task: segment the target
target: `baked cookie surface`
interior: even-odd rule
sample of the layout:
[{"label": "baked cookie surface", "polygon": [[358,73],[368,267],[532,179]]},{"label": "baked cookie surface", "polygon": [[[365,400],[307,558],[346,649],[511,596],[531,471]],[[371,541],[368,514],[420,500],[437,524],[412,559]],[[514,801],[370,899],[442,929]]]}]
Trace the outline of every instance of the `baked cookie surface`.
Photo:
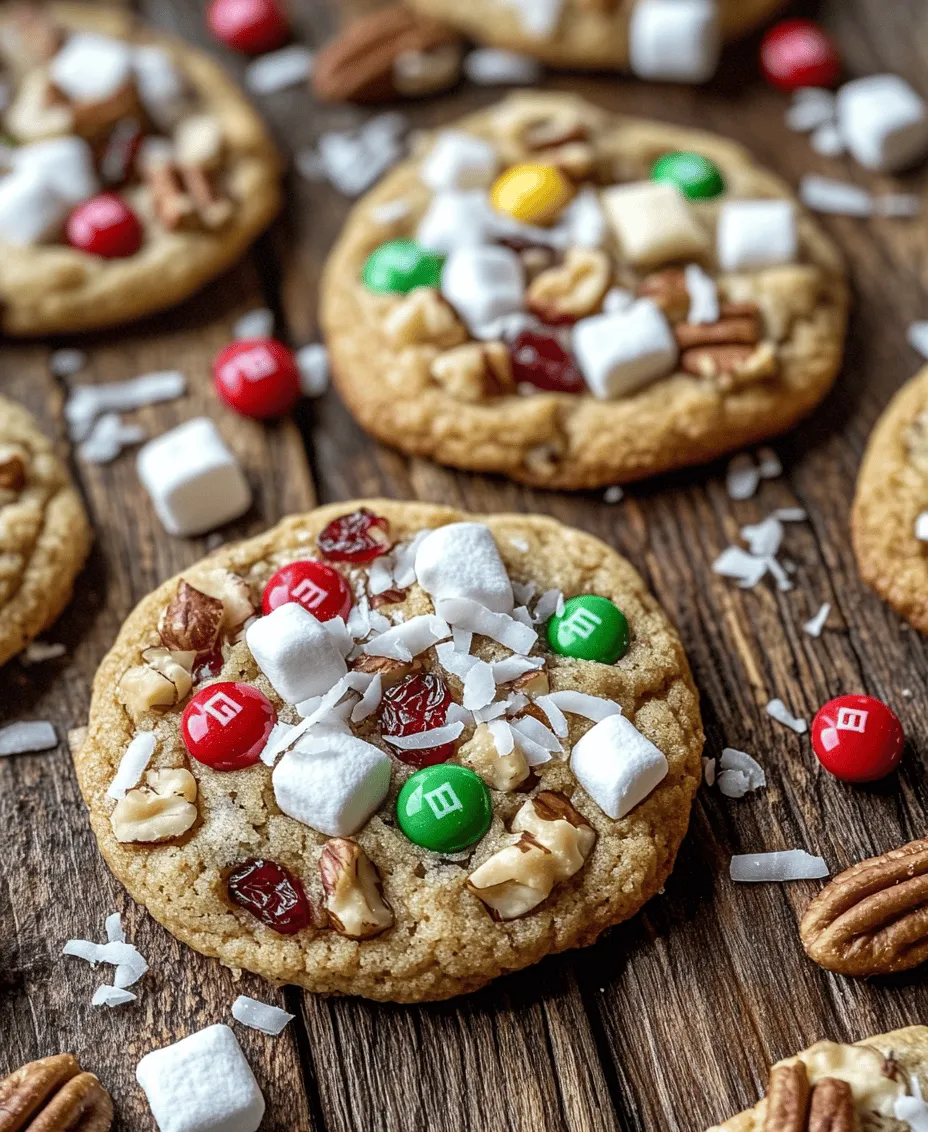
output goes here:
[{"label": "baked cookie surface", "polygon": [[[0,70],[11,87],[11,99],[0,119],[14,146],[3,156],[10,167],[0,189],[0,326],[5,333],[24,336],[81,331],[127,322],[178,303],[235,262],[280,208],[279,159],[262,121],[227,73],[201,51],[150,29],[128,13],[99,6],[62,3],[42,6],[5,5],[0,17]],[[71,211],[103,196],[89,216],[90,225],[108,226],[114,205],[104,194],[116,194],[135,216],[142,232],[126,246],[138,248],[109,259],[72,245],[67,235]]]},{"label": "baked cookie surface", "polygon": [[[928,1027],[913,1026],[865,1039],[853,1046],[823,1041],[773,1067],[767,1097],[754,1107],[712,1128],[708,1132],[760,1132],[774,1126],[801,1132],[810,1127],[859,1128],[881,1132],[905,1132],[923,1125],[928,1108],[920,1098],[928,1093]],[[774,1103],[781,1123],[774,1123],[768,1109]],[[814,1125],[808,1118],[816,1112],[820,1121]],[[793,1103],[795,1097],[805,1096],[805,1102]]]},{"label": "baked cookie surface", "polygon": [[[673,866],[701,774],[702,727],[695,688],[679,638],[631,566],[600,541],[548,519],[518,515],[474,517],[431,505],[376,501],[328,506],[288,520],[258,538],[225,549],[203,562],[161,586],[132,612],[96,678],[87,739],[74,758],[101,853],[132,895],[180,940],[228,965],[314,990],[400,1001],[439,999],[473,990],[551,953],[592,943],[605,928],[634,915],[660,889]],[[274,688],[296,697],[265,653],[288,634],[277,626],[304,615],[307,582],[280,609],[251,620],[280,583],[282,567],[311,560],[341,575],[352,606],[347,623],[338,615],[325,622],[349,669],[334,692],[294,708]],[[280,724],[316,718],[283,755],[271,748],[244,769],[218,770],[192,756],[180,724],[191,700],[201,702],[217,682],[247,685],[266,696]],[[626,652],[610,663],[561,655],[549,646],[545,628],[563,598],[591,593],[610,599],[627,617]],[[433,527],[445,539],[477,539],[468,560],[513,590],[502,602],[430,598],[446,585],[461,593],[477,575],[435,556]],[[629,748],[619,761],[631,775],[620,804],[574,760],[576,747],[593,726],[594,763],[612,758],[608,733],[620,729]],[[126,749],[140,734],[153,749],[144,784],[119,801],[108,795]],[[328,537],[335,521],[354,530],[355,549],[378,556],[365,563],[340,561]],[[254,894],[270,867],[290,896],[271,899],[280,917],[269,927]],[[367,761],[371,776],[339,810],[335,779]],[[383,737],[420,734],[424,725],[440,748],[396,747]],[[207,665],[180,645],[213,648],[220,621],[218,659]],[[421,775],[457,775],[450,786],[422,787]],[[522,654],[486,635],[464,628],[471,623],[504,638]],[[316,758],[330,769],[309,789]],[[432,824],[424,837],[409,825],[425,818]],[[250,896],[234,898],[243,877]],[[379,544],[356,533],[369,526]]]},{"label": "baked cookie surface", "polygon": [[[541,31],[533,31],[531,21],[521,14],[521,8],[529,9],[532,0],[467,0],[412,0],[412,4],[422,12],[447,22],[475,40],[532,55],[551,65],[579,69],[625,69],[628,65],[628,43],[629,23],[635,0],[566,0],[561,4],[539,2],[539,7],[553,14],[541,20]],[[782,0],[719,0],[721,30],[726,38],[734,38],[751,30],[783,6]]]},{"label": "baked cookie surface", "polygon": [[55,451],[31,414],[19,405],[0,396],[0,665],[7,661],[54,622],[70,600],[73,584],[89,552],[91,531],[80,497]]},{"label": "baked cookie surface", "polygon": [[928,518],[920,540],[915,532],[922,514],[928,511],[928,366],[897,392],[872,431],[859,473],[851,518],[853,544],[861,576],[885,601],[923,633],[928,633],[928,532]]},{"label": "baked cookie surface", "polygon": [[[841,363],[848,297],[838,251],[777,178],[757,167],[743,149],[714,135],[612,114],[566,94],[521,93],[424,141],[421,152],[394,170],[356,206],[328,262],[323,280],[321,312],[337,388],[361,426],[387,444],[461,468],[503,474],[535,486],[578,490],[631,480],[705,461],[784,430],[809,413],[828,391]],[[551,179],[569,202],[546,224],[520,223],[490,204],[501,181],[527,164]],[[726,245],[724,271],[716,248],[724,214],[741,233],[764,226],[743,211],[759,199],[776,201],[786,246],[768,257]],[[691,151],[725,186],[710,199],[694,199],[647,178],[658,158]],[[403,294],[369,287],[371,265],[387,250],[414,239],[424,283]],[[566,361],[554,384],[523,366],[522,331],[541,334]],[[697,315],[689,278],[695,273],[716,311]],[[627,357],[608,357],[617,342],[628,342]],[[623,304],[635,314],[629,323],[618,318]],[[492,313],[478,326],[482,306]]]}]

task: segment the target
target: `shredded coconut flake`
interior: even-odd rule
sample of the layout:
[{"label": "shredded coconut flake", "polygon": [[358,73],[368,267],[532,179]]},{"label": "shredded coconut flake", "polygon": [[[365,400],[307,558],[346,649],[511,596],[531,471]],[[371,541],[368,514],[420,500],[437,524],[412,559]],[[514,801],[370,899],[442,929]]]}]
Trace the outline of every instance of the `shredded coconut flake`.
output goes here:
[{"label": "shredded coconut flake", "polygon": [[516,745],[511,725],[506,720],[491,720],[487,725],[493,739],[498,755],[504,757],[510,754]]},{"label": "shredded coconut flake", "polygon": [[540,705],[542,700],[552,703],[562,711],[580,716],[594,722],[599,722],[608,717],[623,714],[620,705],[611,700],[572,690],[554,691],[545,697],[538,697],[537,701]]},{"label": "shredded coconut flake", "polygon": [[366,644],[363,651],[368,655],[384,657],[408,662],[413,658],[439,642],[451,636],[451,631],[442,612],[437,615],[425,614],[414,617],[404,623],[392,627]]},{"label": "shredded coconut flake", "polygon": [[437,615],[449,624],[490,638],[519,654],[528,654],[536,642],[538,635],[535,630],[504,614],[494,612],[469,599],[461,598],[440,599],[437,605]]},{"label": "shredded coconut flake", "polygon": [[453,742],[460,736],[464,729],[463,723],[457,722],[433,729],[406,736],[396,736],[384,735],[383,739],[394,747],[403,750],[419,750],[432,748]]},{"label": "shredded coconut flake", "polygon": [[278,1036],[295,1016],[273,1005],[242,995],[235,1000],[231,1009],[233,1019],[248,1027],[273,1036]]},{"label": "shredded coconut flake", "polygon": [[704,780],[707,786],[711,787],[715,784],[716,778],[716,761],[714,758],[702,757],[703,775]]},{"label": "shredded coconut flake", "polygon": [[809,133],[823,125],[833,123],[836,113],[836,97],[831,91],[820,88],[801,88],[795,92],[792,103],[787,112],[786,123],[790,130],[801,133]]},{"label": "shredded coconut flake", "polygon": [[820,156],[829,157],[838,157],[846,151],[843,136],[835,123],[824,123],[813,132],[810,141],[811,149]]},{"label": "shredded coconut flake", "polygon": [[384,226],[389,226],[406,218],[411,212],[411,204],[401,197],[379,205],[371,210],[371,218],[377,223]]},{"label": "shredded coconut flake", "polygon": [[277,756],[280,752],[279,745],[284,742],[293,730],[293,725],[280,721],[273,725],[266,744],[260,755],[261,761],[270,766],[274,766]]},{"label": "shredded coconut flake", "polygon": [[110,463],[120,455],[125,447],[136,445],[147,439],[147,433],[140,425],[125,424],[117,413],[104,413],[94,423],[88,436],[78,447],[78,455],[85,463],[102,464]]},{"label": "shredded coconut flake", "polygon": [[928,359],[928,321],[921,321],[911,324],[907,333],[907,338],[910,345],[924,358]]},{"label": "shredded coconut flake", "polygon": [[306,48],[300,45],[293,45],[260,56],[250,63],[246,69],[245,82],[247,87],[252,93],[260,95],[271,94],[306,82],[311,74],[313,62],[313,54]]},{"label": "shredded coconut flake", "polygon": [[186,378],[178,371],[167,371],[147,374],[127,381],[95,385],[80,385],[74,387],[64,409],[65,416],[72,440],[81,441],[88,436],[97,417],[106,412],[119,412],[133,410],[180,397],[186,391]]},{"label": "shredded coconut flake", "polygon": [[128,790],[136,786],[149,763],[156,747],[156,740],[153,732],[141,732],[136,734],[124,752],[115,776],[107,792],[107,796],[118,801],[124,798]]},{"label": "shredded coconut flake", "polygon": [[328,352],[324,344],[312,343],[304,346],[296,351],[295,358],[299,374],[301,395],[310,398],[321,396],[328,389],[330,381],[330,370]]},{"label": "shredded coconut flake", "polygon": [[91,1005],[95,1007],[104,1006],[114,1008],[137,1000],[137,996],[129,990],[106,984],[97,987],[91,999]]},{"label": "shredded coconut flake", "polygon": [[546,591],[541,595],[536,603],[533,615],[533,619],[536,624],[545,622],[561,608],[563,608],[563,592],[558,589],[551,589]]},{"label": "shredded coconut flake", "polygon": [[873,198],[870,193],[852,184],[817,175],[811,174],[803,177],[799,184],[799,197],[807,207],[818,212],[857,217],[870,217],[873,213],[874,205]]},{"label": "shredded coconut flake", "polygon": [[105,930],[108,942],[126,942],[126,937],[122,924],[121,915],[118,911],[108,915],[105,921]]},{"label": "shredded coconut flake", "polygon": [[616,504],[622,501],[624,497],[624,491],[622,487],[618,485],[614,485],[607,488],[604,493],[604,502],[608,504]]},{"label": "shredded coconut flake", "polygon": [[815,616],[803,624],[803,631],[815,639],[820,637],[831,611],[831,604],[826,602],[822,604]]},{"label": "shredded coconut flake", "polygon": [[777,698],[771,700],[766,706],[766,711],[773,719],[801,735],[806,733],[808,729],[807,721],[792,714],[781,699]]},{"label": "shredded coconut flake", "polygon": [[495,684],[504,684],[512,682],[528,672],[538,670],[544,666],[544,658],[536,657],[526,657],[515,655],[493,663],[492,668]]},{"label": "shredded coconut flake", "polygon": [[741,501],[751,498],[756,492],[760,482],[760,472],[752,457],[746,453],[742,453],[735,456],[729,463],[726,476],[726,487],[727,493],[732,500]]},{"label": "shredded coconut flake", "polygon": [[42,663],[61,657],[66,653],[66,647],[59,643],[48,643],[32,641],[19,656],[20,662],[25,666]]},{"label": "shredded coconut flake", "polygon": [[464,60],[464,70],[469,80],[478,85],[534,85],[540,81],[542,74],[542,68],[534,58],[511,51],[497,48],[479,48],[470,52]]},{"label": "shredded coconut flake", "polygon": [[359,701],[354,707],[351,716],[351,722],[358,723],[366,719],[376,711],[382,699],[383,688],[381,675],[376,673]]},{"label": "shredded coconut flake", "polygon": [[493,667],[486,662],[475,658],[470,658],[474,661],[464,680],[463,699],[463,706],[467,709],[473,711],[483,709],[493,702],[496,692],[496,683]]},{"label": "shredded coconut flake", "polygon": [[84,369],[87,364],[87,355],[82,351],[75,349],[63,349],[52,352],[49,359],[49,368],[52,375],[57,378],[64,378],[72,376]]},{"label": "shredded coconut flake", "polygon": [[233,326],[233,337],[237,340],[272,337],[274,330],[274,314],[269,308],[258,308],[249,311],[238,318]]},{"label": "shredded coconut flake", "polygon": [[45,721],[29,721],[10,724],[0,730],[0,757],[4,757],[21,754],[39,752],[51,749],[58,745],[58,736],[52,724]]},{"label": "shredded coconut flake", "polygon": [[762,479],[775,479],[782,475],[783,471],[783,467],[779,457],[775,451],[768,447],[765,447],[758,450],[757,455],[759,472]]},{"label": "shredded coconut flake", "polygon": [[741,536],[748,545],[750,553],[755,556],[765,558],[775,556],[779,550],[783,539],[783,528],[781,522],[774,516],[770,516],[759,524],[746,526],[741,529]]},{"label": "shredded coconut flake", "polygon": [[738,882],[780,882],[807,879],[819,879],[829,876],[829,870],[822,857],[812,856],[801,850],[789,850],[778,852],[736,855],[731,858],[730,875],[732,880]]},{"label": "shredded coconut flake", "polygon": [[741,588],[753,588],[764,576],[769,568],[766,560],[755,557],[739,547],[729,547],[712,563],[712,570],[720,576],[736,580]]},{"label": "shredded coconut flake", "polygon": [[297,166],[301,174],[312,179],[326,177],[337,190],[350,197],[356,197],[366,190],[402,157],[404,149],[401,138],[407,127],[406,119],[401,114],[387,113],[373,118],[356,131],[333,131],[325,133],[319,138],[317,151],[297,154]]},{"label": "shredded coconut flake", "polygon": [[733,748],[724,748],[719,763],[720,772],[717,778],[719,789],[723,795],[734,798],[740,798],[750,792],[766,786],[766,775],[760,764],[747,753]]}]

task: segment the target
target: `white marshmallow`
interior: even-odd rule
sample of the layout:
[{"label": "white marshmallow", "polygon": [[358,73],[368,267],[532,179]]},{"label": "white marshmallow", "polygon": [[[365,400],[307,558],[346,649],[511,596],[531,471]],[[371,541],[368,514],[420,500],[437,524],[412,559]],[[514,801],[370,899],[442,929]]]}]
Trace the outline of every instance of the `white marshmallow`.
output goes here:
[{"label": "white marshmallow", "polygon": [[187,93],[184,80],[168,51],[158,45],[144,45],[135,48],[132,57],[132,64],[137,92],[144,107],[154,122],[164,131],[172,130],[184,113],[187,106]]},{"label": "white marshmallow", "polygon": [[673,372],[678,356],[678,347],[671,329],[661,310],[651,300],[643,299],[613,313],[594,316],[577,322],[573,332],[573,350],[588,386],[595,397],[605,400],[616,398],[632,392]]},{"label": "white marshmallow", "polygon": [[253,622],[246,631],[246,641],[257,664],[279,696],[288,703],[296,704],[315,696],[323,695],[348,672],[346,663],[333,637],[315,617],[297,602],[288,602]]},{"label": "white marshmallow", "polygon": [[491,242],[497,227],[496,219],[489,204],[486,193],[482,190],[462,192],[456,190],[437,193],[419,223],[415,239],[423,247],[429,250],[446,254],[461,246],[477,246]]},{"label": "white marshmallow", "polygon": [[80,32],[71,36],[51,61],[49,71],[53,84],[70,100],[78,103],[102,101],[112,96],[132,78],[133,51],[127,43],[97,33]]},{"label": "white marshmallow", "polygon": [[100,187],[95,171],[93,154],[87,142],[77,136],[71,136],[45,140],[16,148],[12,156],[13,167],[15,171],[35,173],[67,205],[76,205],[97,193]]},{"label": "white marshmallow", "polygon": [[391,759],[378,748],[347,733],[332,731],[300,742],[296,748],[284,755],[273,772],[273,786],[277,803],[285,814],[328,836],[349,836],[357,832],[382,803],[389,790],[391,773]]},{"label": "white marshmallow", "polygon": [[192,536],[210,531],[243,514],[251,505],[251,489],[235,457],[226,445],[212,420],[201,416],[181,425],[144,445],[137,455],[137,471],[142,482],[152,499],[157,515],[169,533],[181,536]]},{"label": "white marshmallow", "polygon": [[602,810],[612,819],[621,819],[650,794],[668,774],[668,763],[663,753],[622,715],[612,715],[595,724],[574,747],[570,758],[571,767],[579,782]]},{"label": "white marshmallow", "polygon": [[853,81],[843,86],[837,96],[838,127],[845,144],[855,159],[866,168],[886,172],[896,172],[912,166],[928,153],[928,106],[903,78],[892,74],[883,74]]},{"label": "white marshmallow", "polygon": [[721,51],[721,38],[716,0],[637,0],[632,11],[629,30],[629,60],[632,71],[641,78],[690,83],[701,83],[710,79],[715,72]]},{"label": "white marshmallow", "polygon": [[525,279],[524,267],[518,255],[510,249],[502,246],[461,247],[453,251],[445,263],[442,275],[442,293],[473,332],[489,323],[522,310],[524,305]]},{"label": "white marshmallow", "polygon": [[497,613],[512,614],[514,603],[512,585],[490,529],[482,523],[462,522],[445,525],[431,532],[419,545],[415,562],[416,577],[421,587],[436,601],[445,598],[468,598]]},{"label": "white marshmallow", "polygon": [[493,145],[484,139],[457,130],[446,130],[439,134],[432,148],[423,161],[420,170],[420,177],[424,184],[434,191],[485,188],[492,182],[499,168],[499,161]]},{"label": "white marshmallow", "polygon": [[30,246],[51,238],[59,233],[67,215],[68,207],[42,177],[32,171],[24,171],[0,177],[0,240],[16,247]]},{"label": "white marshmallow", "polygon": [[630,263],[637,266],[655,266],[673,260],[699,258],[709,250],[709,238],[697,221],[685,197],[674,185],[663,182],[637,182],[630,184],[613,186],[603,192],[602,201],[606,214],[617,236],[624,254]]},{"label": "white marshmallow", "polygon": [[719,215],[717,231],[717,256],[723,271],[753,270],[796,262],[799,250],[799,240],[795,209],[793,203],[787,200],[752,200],[729,202],[723,205]]},{"label": "white marshmallow", "polygon": [[250,1067],[232,1030],[226,1025],[216,1024],[145,1056],[137,1066],[136,1077],[145,1093],[160,1132],[257,1132],[265,1111],[264,1100]]}]

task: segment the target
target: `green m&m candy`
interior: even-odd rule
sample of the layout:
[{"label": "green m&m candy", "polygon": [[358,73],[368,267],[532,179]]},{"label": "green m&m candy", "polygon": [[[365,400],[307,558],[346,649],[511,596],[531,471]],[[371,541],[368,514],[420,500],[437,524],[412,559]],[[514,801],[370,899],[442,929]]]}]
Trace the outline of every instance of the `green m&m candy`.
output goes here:
[{"label": "green m&m candy", "polygon": [[624,615],[613,602],[604,597],[595,595],[580,595],[565,602],[563,613],[552,616],[547,625],[548,642],[553,650],[563,656],[612,664],[622,657],[628,649],[630,638],[628,623]]},{"label": "green m&m candy", "polygon": [[397,816],[401,830],[412,842],[426,849],[446,853],[458,852],[480,840],[489,828],[492,816],[492,804],[489,790],[479,776],[467,768],[454,764],[444,763],[423,769],[410,777],[400,791],[397,803]]},{"label": "green m&m candy", "polygon": [[650,179],[656,182],[664,182],[674,184],[687,198],[707,200],[721,195],[726,188],[720,169],[711,161],[698,153],[683,151],[666,153],[656,161],[651,170]]},{"label": "green m&m candy", "polygon": [[443,264],[443,256],[425,251],[415,240],[403,238],[390,241],[381,245],[372,252],[365,263],[362,274],[363,282],[369,290],[380,293],[398,293],[405,294],[418,287],[429,287],[436,288],[440,287]]}]

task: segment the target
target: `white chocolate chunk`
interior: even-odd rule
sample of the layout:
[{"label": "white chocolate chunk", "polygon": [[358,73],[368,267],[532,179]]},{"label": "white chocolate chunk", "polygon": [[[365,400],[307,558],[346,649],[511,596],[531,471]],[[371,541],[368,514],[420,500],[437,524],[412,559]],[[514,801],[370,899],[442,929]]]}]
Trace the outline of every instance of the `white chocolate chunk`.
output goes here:
[{"label": "white chocolate chunk", "polygon": [[314,616],[298,603],[288,602],[253,622],[246,631],[246,642],[260,668],[280,697],[288,703],[297,704],[311,697],[323,695],[347,673],[346,663],[332,636]]},{"label": "white chocolate chunk", "polygon": [[598,723],[585,734],[573,748],[570,764],[578,780],[591,797],[610,818],[620,819],[645,800],[668,774],[668,763],[663,753],[622,715],[612,715]]},{"label": "white chocolate chunk", "polygon": [[137,1066],[136,1077],[146,1096],[160,1132],[257,1132],[265,1112],[265,1102],[253,1074],[233,1032],[228,1026],[216,1024],[171,1045],[154,1051],[143,1058]]},{"label": "white chocolate chunk", "polygon": [[755,270],[795,262],[798,257],[799,246],[797,222],[793,202],[786,200],[753,200],[728,202],[721,207],[717,231],[717,254],[720,265],[724,271],[742,271]]},{"label": "white chocolate chunk", "polygon": [[333,731],[301,741],[298,746],[284,755],[275,767],[272,780],[277,803],[285,814],[328,836],[349,836],[358,831],[381,804],[390,787],[391,759],[378,748],[346,733]]},{"label": "white chocolate chunk", "polygon": [[0,241],[18,247],[32,246],[57,236],[60,232],[68,211],[67,205],[47,182],[38,174],[31,170],[7,175],[0,178]]},{"label": "white chocolate chunk", "polygon": [[445,525],[431,532],[419,545],[415,561],[416,577],[421,587],[436,601],[445,598],[468,598],[495,612],[512,614],[514,602],[512,588],[507,571],[490,530],[485,524],[464,522]]},{"label": "white chocolate chunk", "polygon": [[637,0],[632,10],[629,31],[629,60],[632,71],[639,77],[652,80],[692,83],[704,83],[715,73],[721,49],[721,38],[716,0]]},{"label": "white chocolate chunk", "polygon": [[523,265],[518,255],[508,248],[500,246],[462,247],[453,251],[445,263],[442,278],[442,294],[473,332],[501,318],[522,311],[524,305],[525,277]]},{"label": "white chocolate chunk", "polygon": [[838,126],[843,141],[854,158],[866,168],[884,172],[897,172],[912,166],[928,153],[928,106],[904,79],[891,73],[856,80],[845,85],[839,90],[837,100]]},{"label": "white chocolate chunk", "polygon": [[243,514],[251,505],[251,489],[234,455],[226,445],[213,422],[200,416],[147,443],[138,453],[137,468],[140,479],[151,497],[159,518],[169,533],[181,536],[190,536],[210,531]]},{"label": "white chocolate chunk", "polygon": [[583,319],[575,325],[573,335],[573,350],[588,386],[595,397],[605,400],[617,398],[643,387],[673,372],[678,356],[678,347],[668,322],[659,308],[648,299],[641,299],[624,310]]},{"label": "white chocolate chunk", "polygon": [[709,251],[709,238],[696,219],[684,196],[673,184],[653,182],[637,182],[632,184],[612,186],[604,191],[601,198],[606,215],[614,230],[626,258],[633,266],[652,267],[674,260],[700,258]]},{"label": "white chocolate chunk", "polygon": [[80,32],[71,36],[51,62],[49,72],[54,85],[70,100],[77,103],[99,102],[111,97],[132,79],[133,52],[129,45],[120,40],[90,32]]},{"label": "white chocolate chunk", "polygon": [[420,177],[424,184],[435,192],[457,189],[482,189],[488,187],[498,171],[499,163],[495,149],[490,142],[467,133],[455,130],[445,130],[439,134],[432,148],[421,164]]},{"label": "white chocolate chunk", "polygon": [[35,173],[66,205],[76,205],[99,191],[99,182],[95,171],[93,154],[87,142],[75,135],[41,141],[19,147],[13,151],[12,161],[14,170],[23,173]]}]

